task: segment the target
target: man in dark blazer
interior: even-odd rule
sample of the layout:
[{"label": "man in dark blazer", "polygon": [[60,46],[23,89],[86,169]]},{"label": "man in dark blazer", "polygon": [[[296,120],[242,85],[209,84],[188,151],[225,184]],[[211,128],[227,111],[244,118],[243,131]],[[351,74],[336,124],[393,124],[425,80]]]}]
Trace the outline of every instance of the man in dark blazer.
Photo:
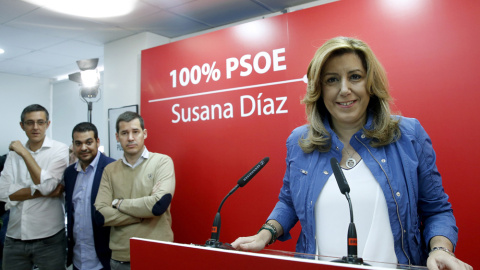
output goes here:
[{"label": "man in dark blazer", "polygon": [[97,226],[93,220],[95,209],[94,204],[97,194],[103,171],[107,165],[115,160],[104,155],[97,149],[100,145],[97,128],[91,123],[83,122],[76,125],[72,131],[73,147],[73,151],[78,159],[78,161],[67,168],[64,173],[65,191],[65,205],[67,216],[67,235],[68,243],[67,266],[73,263],[73,269],[89,269],[93,270],[100,269],[110,269],[111,250],[109,248],[110,227]]}]

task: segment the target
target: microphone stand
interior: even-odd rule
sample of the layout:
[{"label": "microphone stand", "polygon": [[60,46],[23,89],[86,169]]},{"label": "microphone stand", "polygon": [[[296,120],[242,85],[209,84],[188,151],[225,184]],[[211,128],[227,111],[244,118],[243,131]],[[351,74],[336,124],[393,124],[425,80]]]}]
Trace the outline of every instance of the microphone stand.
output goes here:
[{"label": "microphone stand", "polygon": [[221,224],[221,217],[220,212],[223,205],[227,198],[235,192],[240,186],[237,184],[225,197],[222,201],[219,207],[215,216],[212,228],[211,238],[207,240],[205,245],[206,247],[210,247],[228,249],[233,249],[230,244],[224,244],[220,242],[219,243],[219,239]]},{"label": "microphone stand", "polygon": [[370,265],[363,262],[363,259],[357,256],[357,234],[353,216],[353,209],[351,201],[349,194],[350,188],[341,168],[336,158],[332,157],[330,160],[333,172],[341,193],[345,195],[349,205],[350,215],[350,222],[347,235],[347,256],[343,256],[342,259],[334,260],[332,262],[338,262],[343,263],[365,265]]},{"label": "microphone stand", "polygon": [[219,242],[219,237],[221,225],[221,220],[220,211],[223,205],[227,198],[235,192],[238,188],[246,185],[269,161],[269,157],[265,157],[255,166],[241,178],[237,181],[237,185],[232,189],[222,201],[219,207],[215,216],[212,228],[211,237],[208,241],[207,239],[205,246],[210,247],[226,249],[233,249],[230,243],[223,243]]},{"label": "microphone stand", "polygon": [[347,256],[343,256],[342,259],[333,260],[333,262],[347,263],[350,264],[369,265],[365,263],[364,263],[362,258],[358,257],[357,254],[357,237],[356,228],[354,222],[353,213],[353,209],[350,197],[348,192],[345,192],[345,195],[349,204],[350,212],[350,222],[347,235]]}]

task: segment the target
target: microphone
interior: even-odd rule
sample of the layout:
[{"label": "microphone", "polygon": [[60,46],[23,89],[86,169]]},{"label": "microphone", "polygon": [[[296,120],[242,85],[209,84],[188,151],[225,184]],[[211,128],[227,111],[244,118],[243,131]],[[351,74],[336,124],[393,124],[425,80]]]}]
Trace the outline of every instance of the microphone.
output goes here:
[{"label": "microphone", "polygon": [[246,185],[269,161],[269,157],[265,157],[241,178],[237,181],[237,185],[232,189],[222,201],[219,207],[215,216],[211,232],[211,239],[207,240],[205,246],[209,247],[213,247],[227,249],[233,249],[230,244],[223,244],[219,242],[219,237],[221,224],[221,220],[220,211],[226,199],[235,192],[238,188]]},{"label": "microphone", "polygon": [[353,209],[351,201],[349,194],[350,188],[341,168],[336,158],[332,157],[330,161],[334,175],[340,190],[340,192],[346,196],[349,205],[350,213],[350,222],[347,235],[347,255],[338,260],[334,260],[333,262],[338,262],[352,264],[356,264],[369,265],[364,263],[362,258],[357,257],[357,237],[356,228],[354,222],[353,213]]},{"label": "microphone", "polygon": [[245,186],[269,161],[269,157],[266,157],[263,159],[255,166],[241,178],[237,181],[238,186],[241,187]]}]

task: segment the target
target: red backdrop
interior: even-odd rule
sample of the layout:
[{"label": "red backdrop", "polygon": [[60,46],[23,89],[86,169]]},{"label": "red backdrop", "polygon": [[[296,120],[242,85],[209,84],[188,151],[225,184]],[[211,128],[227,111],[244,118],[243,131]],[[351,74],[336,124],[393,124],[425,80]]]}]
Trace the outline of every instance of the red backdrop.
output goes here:
[{"label": "red backdrop", "polygon": [[[395,102],[394,109],[403,115],[418,118],[431,137],[437,154],[437,163],[460,229],[456,255],[475,266],[476,243],[480,240],[473,212],[479,205],[474,199],[480,184],[476,180],[476,159],[472,158],[480,149],[480,143],[475,136],[480,128],[477,124],[480,118],[474,109],[480,96],[476,83],[479,58],[480,2],[471,0],[412,0],[394,1],[372,0],[345,0],[236,26],[142,51],[141,113],[145,119],[148,136],[146,144],[150,151],[165,153],[174,159],[176,174],[176,191],[172,205],[173,227],[176,242],[202,244],[209,238],[214,216],[223,197],[236,185],[236,181],[265,156],[270,156],[270,162],[248,185],[236,191],[226,202],[222,209],[222,224],[220,242],[232,242],[239,236],[254,234],[265,220],[276,202],[285,169],[285,140],[294,128],[305,123],[304,107],[300,102],[305,92],[306,85],[302,80],[309,62],[317,48],[326,40],[336,36],[352,36],[366,41],[386,68]],[[276,244],[272,248],[293,251],[296,239]],[[298,225],[293,236],[298,236]]]}]

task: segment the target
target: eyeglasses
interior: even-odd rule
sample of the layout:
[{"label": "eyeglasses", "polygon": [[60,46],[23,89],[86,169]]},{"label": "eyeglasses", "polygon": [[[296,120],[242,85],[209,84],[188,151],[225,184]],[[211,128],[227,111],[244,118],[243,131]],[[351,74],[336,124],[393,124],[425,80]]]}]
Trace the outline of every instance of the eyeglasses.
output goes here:
[{"label": "eyeglasses", "polygon": [[48,121],[42,120],[38,120],[36,121],[30,120],[24,122],[25,125],[31,127],[35,125],[35,123],[39,126],[44,126],[47,122]]}]

